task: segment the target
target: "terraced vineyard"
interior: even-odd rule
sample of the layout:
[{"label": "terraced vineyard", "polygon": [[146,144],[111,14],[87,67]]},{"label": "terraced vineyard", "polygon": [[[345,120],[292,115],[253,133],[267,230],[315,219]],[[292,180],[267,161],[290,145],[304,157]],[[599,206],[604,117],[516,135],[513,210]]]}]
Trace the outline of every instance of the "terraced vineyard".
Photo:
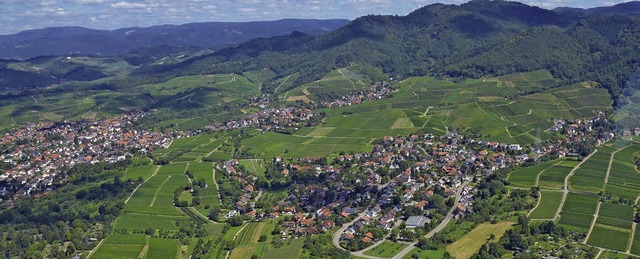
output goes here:
[{"label": "terraced vineyard", "polygon": [[[585,243],[600,248],[614,250],[621,254],[630,254],[639,255],[640,247],[639,238],[636,234],[637,230],[633,221],[635,214],[635,205],[640,192],[637,183],[640,178],[640,173],[636,168],[634,159],[640,150],[640,144],[632,142],[618,140],[613,143],[608,143],[597,148],[597,152],[587,160],[580,164],[574,161],[554,161],[514,171],[509,178],[516,186],[535,186],[537,175],[541,196],[538,206],[530,212],[529,217],[534,220],[556,220],[561,225],[569,229],[586,234]],[[563,200],[563,182],[568,176],[569,190],[565,200]],[[555,219],[555,213],[560,209],[559,219]],[[570,175],[571,170],[575,170],[574,174]]]}]

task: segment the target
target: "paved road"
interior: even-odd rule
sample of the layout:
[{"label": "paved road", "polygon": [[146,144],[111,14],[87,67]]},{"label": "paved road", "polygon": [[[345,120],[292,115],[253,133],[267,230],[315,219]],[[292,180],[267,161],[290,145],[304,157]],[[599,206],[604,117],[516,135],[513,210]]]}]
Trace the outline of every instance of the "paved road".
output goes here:
[{"label": "paved road", "polygon": [[[454,218],[456,208],[462,197],[461,193],[463,189],[470,181],[465,181],[458,189],[456,193],[456,201],[443,221],[435,228],[429,232],[425,237],[430,238],[434,235],[439,232],[447,226],[450,221]],[[413,244],[404,249],[392,258],[402,258],[414,249],[418,242],[414,242]]]}]

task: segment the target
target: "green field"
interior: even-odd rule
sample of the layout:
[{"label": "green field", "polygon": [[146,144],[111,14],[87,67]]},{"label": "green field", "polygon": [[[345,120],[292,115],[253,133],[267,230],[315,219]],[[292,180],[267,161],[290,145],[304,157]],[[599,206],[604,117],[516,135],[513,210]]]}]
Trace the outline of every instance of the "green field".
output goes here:
[{"label": "green field", "polygon": [[541,198],[539,205],[533,210],[529,216],[532,219],[553,219],[561,202],[562,196],[562,192],[556,191],[541,190]]},{"label": "green field", "polygon": [[626,251],[630,235],[630,231],[622,231],[605,226],[607,225],[602,225],[596,224],[593,229],[589,239],[587,243],[601,247],[621,251]]},{"label": "green field", "polygon": [[150,238],[149,243],[149,250],[147,254],[146,258],[172,258],[170,257],[177,258],[178,256],[178,244],[175,239],[170,239]]},{"label": "green field", "polygon": [[578,165],[578,162],[572,161],[564,161],[559,164],[546,169],[545,171],[540,174],[539,179],[539,187],[546,189],[554,189],[558,190],[563,189],[564,185],[564,180],[574,167]]},{"label": "green field", "polygon": [[290,244],[277,249],[269,248],[265,248],[262,253],[261,258],[268,259],[274,259],[295,258],[299,258],[302,253],[304,244],[304,239],[294,239],[296,240],[291,240]]},{"label": "green field", "polygon": [[99,250],[90,258],[136,258],[144,248],[146,241],[146,235],[118,235],[114,234],[107,237],[103,242]]},{"label": "green field", "polygon": [[630,221],[633,220],[634,214],[634,209],[632,206],[623,204],[606,203],[602,203],[599,212],[599,217],[606,217],[613,218]]},{"label": "green field", "polygon": [[365,252],[364,254],[367,255],[385,258],[390,258],[392,257],[401,251],[409,245],[406,244],[396,243],[389,241],[385,241],[379,245]]},{"label": "green field", "polygon": [[640,228],[636,227],[634,236],[630,252],[635,255],[640,255]]},{"label": "green field", "polygon": [[447,246],[446,250],[455,258],[469,258],[480,250],[481,247],[491,235],[495,236],[496,240],[500,239],[508,229],[512,227],[513,222],[509,221],[503,221],[495,224],[487,223],[481,224],[479,225],[453,244]]},{"label": "green field", "polygon": [[635,164],[634,157],[640,150],[640,145],[634,143],[617,152],[614,158],[611,169],[608,184],[605,191],[608,193],[621,197],[633,200],[640,195],[640,172],[637,171]]},{"label": "green field", "polygon": [[555,164],[559,162],[556,161],[551,161],[543,163],[534,166],[521,168],[513,171],[510,173],[507,179],[511,184],[518,187],[527,188],[534,186],[536,186],[536,180],[538,176],[541,172],[544,172],[550,168]]},{"label": "green field", "polygon": [[570,190],[587,191],[587,192],[598,193],[604,188],[604,181],[611,156],[614,149],[609,147],[599,147],[597,152],[591,158],[585,162],[575,171],[574,175],[570,178],[569,183]]},{"label": "green field", "polygon": [[559,223],[571,229],[586,233],[591,225],[598,201],[598,196],[585,194],[569,193],[561,212]]}]

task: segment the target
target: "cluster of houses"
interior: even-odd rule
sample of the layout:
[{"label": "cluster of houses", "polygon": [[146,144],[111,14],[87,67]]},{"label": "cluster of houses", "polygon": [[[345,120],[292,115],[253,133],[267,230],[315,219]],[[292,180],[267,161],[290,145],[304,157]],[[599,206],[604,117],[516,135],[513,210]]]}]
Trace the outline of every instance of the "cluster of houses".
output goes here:
[{"label": "cluster of houses", "polygon": [[227,177],[231,180],[239,182],[243,188],[242,191],[242,195],[238,197],[235,203],[235,210],[231,210],[233,211],[251,213],[251,216],[256,216],[256,212],[248,208],[251,207],[252,209],[255,204],[252,200],[252,195],[256,190],[253,184],[258,179],[254,176],[242,172],[238,169],[239,161],[236,159],[232,159],[225,162],[223,166]]},{"label": "cluster of houses", "polygon": [[15,131],[5,133],[0,139],[0,164],[3,170],[0,176],[0,182],[5,182],[10,186],[0,189],[0,195],[4,200],[0,199],[3,207],[11,207],[15,198],[27,195],[34,195],[53,186],[56,180],[64,179],[64,169],[80,163],[115,162],[124,160],[131,155],[130,151],[150,152],[161,147],[167,147],[173,139],[173,135],[134,129],[132,122],[146,115],[141,112],[135,112],[116,118],[92,122],[67,122],[61,123],[45,122],[34,124],[29,124]]},{"label": "cluster of houses", "polygon": [[[604,118],[603,114],[584,120],[556,120],[555,126],[556,130],[564,128],[566,138],[547,142],[526,149],[518,144],[509,144],[471,139],[455,132],[450,132],[439,138],[431,134],[402,136],[386,136],[374,146],[372,152],[340,155],[331,160],[316,157],[287,159],[276,157],[269,166],[277,167],[281,177],[289,178],[302,175],[292,184],[287,197],[262,215],[274,218],[284,215],[294,216],[291,220],[285,220],[282,225],[283,235],[289,237],[322,233],[333,226],[348,222],[352,222],[340,236],[341,240],[348,242],[356,241],[366,243],[376,241],[370,232],[371,228],[384,229],[388,234],[402,219],[408,229],[418,228],[430,223],[435,211],[430,199],[436,194],[446,198],[455,196],[457,190],[461,193],[454,209],[455,218],[462,218],[474,212],[474,187],[467,185],[462,188],[463,182],[478,181],[499,169],[519,165],[527,161],[536,160],[551,153],[570,154],[575,143],[582,142],[596,144],[610,140],[614,135],[596,123]],[[405,213],[410,207],[413,214],[407,218]],[[240,197],[240,203],[245,204]]]},{"label": "cluster of houses", "polygon": [[387,84],[376,84],[371,85],[368,89],[362,90],[355,94],[347,96],[344,96],[338,99],[330,101],[324,101],[320,102],[319,108],[326,108],[339,107],[358,104],[367,101],[382,99],[388,97],[392,93],[393,89]]},{"label": "cluster of houses", "polygon": [[263,108],[261,111],[253,113],[242,119],[232,120],[207,126],[210,129],[214,131],[221,131],[248,128],[252,128],[259,129],[263,131],[286,131],[290,129],[296,130],[304,126],[309,126],[308,124],[314,116],[320,116],[317,114],[313,114],[310,109],[306,108],[288,107],[283,108]]}]

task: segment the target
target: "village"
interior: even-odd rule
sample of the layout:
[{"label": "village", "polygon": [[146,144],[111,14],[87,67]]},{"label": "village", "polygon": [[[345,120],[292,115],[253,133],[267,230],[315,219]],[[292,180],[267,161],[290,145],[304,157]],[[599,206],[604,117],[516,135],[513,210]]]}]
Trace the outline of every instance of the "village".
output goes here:
[{"label": "village", "polygon": [[77,164],[105,162],[112,163],[125,160],[138,152],[149,153],[159,148],[165,148],[169,146],[173,138],[177,136],[187,136],[192,133],[160,133],[133,129],[133,122],[146,115],[142,112],[134,112],[117,118],[102,120],[94,122],[70,122],[60,123],[46,122],[27,125],[16,131],[5,133],[0,140],[0,164],[2,171],[0,178],[0,204],[4,207],[11,207],[15,199],[21,196],[41,195],[50,191],[57,181],[65,181],[65,170]]},{"label": "village", "polygon": [[499,170],[566,156],[578,159],[582,156],[580,146],[596,146],[611,140],[615,134],[608,128],[605,114],[601,111],[596,117],[580,120],[567,120],[557,119],[550,130],[562,133],[563,138],[557,140],[544,142],[537,146],[525,147],[519,145],[472,139],[456,132],[450,132],[440,137],[430,134],[402,136],[385,136],[369,153],[341,154],[334,158],[309,157],[305,158],[290,158],[274,157],[265,173],[272,185],[289,186],[286,199],[267,207],[256,203],[256,193],[269,186],[256,182],[256,177],[239,167],[239,160],[233,159],[224,163],[223,171],[230,179],[242,183],[243,193],[231,204],[226,204],[229,211],[227,217],[242,215],[252,218],[269,218],[274,219],[284,216],[279,229],[282,239],[324,233],[336,226],[343,226],[333,235],[336,245],[351,251],[358,251],[386,238],[401,241],[412,242],[442,222],[452,208],[452,219],[460,219],[474,213],[475,186],[484,178]]}]

